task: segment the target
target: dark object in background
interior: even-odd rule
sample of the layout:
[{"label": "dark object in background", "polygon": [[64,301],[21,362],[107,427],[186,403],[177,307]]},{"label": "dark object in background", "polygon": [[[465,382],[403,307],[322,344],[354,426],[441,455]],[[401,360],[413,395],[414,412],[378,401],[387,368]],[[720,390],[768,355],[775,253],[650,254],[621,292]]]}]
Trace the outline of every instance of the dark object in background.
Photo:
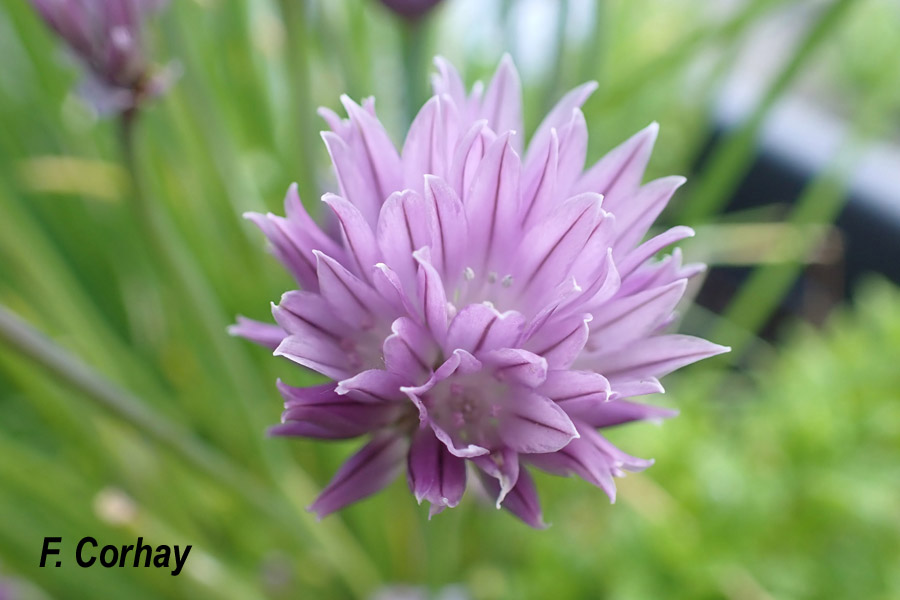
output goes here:
[{"label": "dark object in background", "polygon": [[[798,317],[819,324],[834,305],[843,300],[852,300],[852,294],[860,279],[868,273],[878,273],[900,285],[900,186],[893,183],[900,174],[897,148],[876,145],[862,157],[849,183],[846,202],[835,223],[840,233],[840,258],[829,263],[808,266],[760,333],[764,338],[772,339],[786,317]],[[794,106],[773,115],[770,124],[763,133],[758,152],[749,171],[727,206],[726,212],[735,212],[770,205],[789,205],[795,201],[818,172],[825,169],[844,137],[843,125],[807,107],[800,118],[795,112],[801,108]],[[697,298],[699,304],[716,311],[721,311],[752,270],[748,268],[716,267],[710,270],[707,281]],[[712,150],[730,125],[719,124],[696,165],[694,172],[702,169]]]}]

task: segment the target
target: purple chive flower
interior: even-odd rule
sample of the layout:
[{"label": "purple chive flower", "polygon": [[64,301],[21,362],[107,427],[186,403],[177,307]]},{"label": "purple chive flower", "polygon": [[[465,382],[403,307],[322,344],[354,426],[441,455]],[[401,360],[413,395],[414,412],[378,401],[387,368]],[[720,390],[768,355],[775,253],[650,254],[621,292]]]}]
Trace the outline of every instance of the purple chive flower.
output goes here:
[{"label": "purple chive flower", "polygon": [[652,461],[632,457],[611,444],[597,430],[627,422],[671,417],[675,411],[630,401],[634,397],[663,392],[658,378],[683,366],[728,350],[699,338],[665,333],[689,278],[702,271],[703,265],[683,265],[678,250],[658,261],[653,258],[661,250],[694,233],[688,227],[675,227],[641,242],[683,178],[667,177],[640,184],[658,129],[652,124],[586,169],[587,128],[580,107],[597,85],[590,82],[568,93],[545,118],[524,150],[521,133],[521,90],[517,72],[507,56],[486,88],[467,94],[454,67],[438,58],[433,95],[418,114],[399,153],[377,118],[371,98],[360,105],[343,96],[349,120],[323,108],[321,114],[332,130],[322,134],[335,168],[341,193],[322,196],[342,227],[339,240],[324,233],[307,214],[293,186],[286,196],[286,216],[249,214],[303,290],[287,292],[273,311],[277,326],[241,319],[231,332],[274,349],[276,353],[334,381],[302,389],[278,383],[286,403],[281,424],[270,431],[276,435],[332,439],[368,436],[369,440],[337,473],[310,509],[323,516],[380,490],[406,468],[409,485],[418,501],[428,500],[432,515],[460,503],[469,471],[476,473],[496,502],[536,528],[544,525],[530,467],[561,475],[576,474],[615,498],[614,477],[646,468]]},{"label": "purple chive flower", "polygon": [[414,20],[421,18],[437,5],[442,0],[379,0],[383,5],[394,12],[398,15],[407,19]]},{"label": "purple chive flower", "polygon": [[143,100],[160,95],[169,87],[174,76],[173,69],[154,70],[145,58],[142,40],[143,23],[149,14],[159,10],[167,0],[30,0],[47,25],[62,38],[87,71],[81,92],[100,114],[124,112],[137,107]]}]

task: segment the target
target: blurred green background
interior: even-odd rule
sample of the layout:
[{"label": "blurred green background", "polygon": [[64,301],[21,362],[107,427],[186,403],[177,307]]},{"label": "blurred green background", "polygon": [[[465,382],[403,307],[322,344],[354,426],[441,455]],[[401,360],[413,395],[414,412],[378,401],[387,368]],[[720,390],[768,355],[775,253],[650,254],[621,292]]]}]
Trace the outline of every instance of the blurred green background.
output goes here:
[{"label": "blurred green background", "polygon": [[[135,162],[122,157],[116,120],[99,119],[75,93],[79,70],[24,0],[1,0],[0,19],[0,300],[94,373],[75,383],[50,375],[13,344],[0,342],[0,598],[368,598],[394,583],[412,586],[413,597],[645,599],[900,598],[900,290],[883,279],[869,278],[847,305],[828,298],[814,320],[794,317],[763,338],[759,333],[828,236],[862,152],[872,142],[900,139],[900,3],[890,0],[751,0],[716,3],[698,0],[514,1],[445,0],[425,20],[410,24],[372,0],[176,0],[147,27],[149,53],[157,63],[176,62],[183,74],[169,93],[143,110],[137,128]],[[710,241],[686,249],[689,259],[749,267],[751,275],[716,311],[686,306],[684,326],[736,350],[667,378],[664,402],[682,413],[661,427],[637,424],[611,433],[625,450],[658,461],[649,471],[624,478],[616,505],[583,481],[538,476],[548,531],[533,531],[470,492],[461,506],[430,521],[400,480],[388,490],[319,523],[303,509],[357,444],[266,439],[263,431],[281,415],[275,377],[297,384],[313,377],[226,333],[236,313],[267,320],[269,303],[294,285],[241,214],[247,210],[280,212],[286,186],[296,180],[309,207],[334,184],[314,108],[339,106],[338,95],[376,96],[380,115],[399,144],[413,108],[426,97],[431,55],[443,54],[458,66],[469,83],[488,76],[505,50],[517,60],[524,80],[527,132],[564,90],[590,78],[601,86],[585,107],[594,159],[654,119],[662,127],[647,177],[680,172],[690,178],[664,219],[704,227]],[[765,119],[787,96],[808,98],[847,125],[845,143],[788,206],[726,214],[721,212],[751,166]],[[38,568],[43,536],[62,536],[67,554],[85,534],[118,546],[142,537],[157,544],[194,545],[182,575],[154,569]],[[747,60],[769,74],[742,119],[709,146],[723,87]],[[728,227],[749,224],[774,237],[739,239]]]}]

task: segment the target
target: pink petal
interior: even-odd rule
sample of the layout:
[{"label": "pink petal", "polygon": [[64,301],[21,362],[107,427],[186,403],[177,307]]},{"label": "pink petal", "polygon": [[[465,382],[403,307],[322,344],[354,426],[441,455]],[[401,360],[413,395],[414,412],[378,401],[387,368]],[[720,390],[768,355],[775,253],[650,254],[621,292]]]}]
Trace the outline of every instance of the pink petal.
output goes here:
[{"label": "pink petal", "polygon": [[384,488],[402,471],[404,457],[408,444],[404,437],[388,433],[376,434],[369,443],[347,460],[308,510],[316,513],[319,518],[323,517]]},{"label": "pink petal", "polygon": [[504,404],[498,419],[498,432],[506,445],[517,452],[524,453],[536,453],[553,452],[562,448],[579,435],[570,419],[558,405],[549,399],[526,388],[516,388],[510,392],[511,398]]},{"label": "pink petal", "polygon": [[426,500],[432,504],[431,515],[435,514],[444,508],[457,506],[461,499],[466,485],[466,464],[464,460],[455,456],[447,449],[446,445],[438,440],[430,427],[420,427],[414,435],[408,456],[408,484],[419,503]]},{"label": "pink petal", "polygon": [[356,275],[371,281],[372,277],[372,267],[381,260],[380,252],[371,228],[359,210],[347,200],[333,194],[325,194],[322,199],[334,212],[340,222],[345,240],[345,244],[356,264]]},{"label": "pink petal", "polygon": [[586,355],[578,363],[589,365],[606,376],[615,385],[615,380],[641,379],[648,377],[661,377],[684,366],[715,355],[730,351],[730,349],[692,336],[673,334],[653,337],[636,341],[627,347],[608,354]]},{"label": "pink petal", "polygon": [[598,352],[608,352],[620,347],[631,341],[645,336],[652,332],[671,315],[673,310],[684,294],[687,284],[687,280],[680,280],[665,286],[648,289],[631,296],[620,298],[607,302],[591,323],[592,348]]},{"label": "pink petal", "polygon": [[[535,485],[530,475],[526,469],[520,469],[515,487],[506,495],[500,506],[507,510],[532,527],[539,529],[543,529],[547,527],[542,518],[542,514]],[[482,482],[488,494],[494,497],[500,497],[501,489],[497,479],[479,470]]]},{"label": "pink petal", "polygon": [[280,326],[274,324],[266,323],[247,318],[242,316],[238,316],[236,324],[232,325],[227,329],[230,335],[242,337],[257,344],[274,350],[281,342],[287,334]]},{"label": "pink petal", "polygon": [[471,304],[459,311],[450,324],[446,343],[444,348],[446,354],[456,349],[462,349],[475,354],[479,352],[505,347],[515,347],[524,326],[524,317],[519,313],[512,311],[500,313],[490,305],[483,304]]},{"label": "pink petal", "polygon": [[274,356],[281,356],[333,379],[342,379],[350,375],[350,365],[348,359],[347,352],[331,339],[324,337],[315,337],[308,335],[290,335],[281,342],[274,352]]},{"label": "pink petal", "polygon": [[510,56],[505,53],[485,93],[480,112],[479,118],[487,119],[489,125],[496,133],[501,134],[511,131],[519,132],[520,136],[512,142],[518,146],[516,150],[521,152],[522,116],[522,91],[519,76]]},{"label": "pink petal", "polygon": [[608,153],[602,158],[583,175],[576,186],[574,191],[590,191],[603,194],[606,199],[605,208],[614,214],[619,208],[639,186],[658,133],[658,124],[654,122]]},{"label": "pink petal", "polygon": [[495,252],[506,252],[511,242],[511,235],[518,218],[520,203],[519,181],[520,177],[520,161],[509,141],[510,135],[506,133],[498,137],[488,149],[477,170],[472,185],[471,192],[463,198],[468,228],[467,252],[472,262],[468,265],[480,272],[493,264],[491,260]]},{"label": "pink petal", "polygon": [[450,285],[456,282],[463,270],[467,236],[467,225],[464,208],[458,196],[446,182],[438,177],[425,176],[425,200],[434,216],[436,229],[433,233],[432,257],[437,268]]},{"label": "pink petal", "polygon": [[480,358],[484,363],[494,368],[494,374],[499,380],[532,388],[540,386],[545,380],[547,376],[547,360],[526,350],[515,348],[503,348],[484,353]]}]

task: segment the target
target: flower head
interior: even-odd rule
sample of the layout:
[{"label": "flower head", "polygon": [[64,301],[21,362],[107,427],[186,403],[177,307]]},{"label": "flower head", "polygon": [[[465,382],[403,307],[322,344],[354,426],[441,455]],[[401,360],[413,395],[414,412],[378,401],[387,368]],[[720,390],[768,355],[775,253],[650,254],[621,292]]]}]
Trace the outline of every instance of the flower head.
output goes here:
[{"label": "flower head", "polygon": [[273,311],[277,326],[241,319],[232,332],[273,348],[277,354],[331,378],[334,382],[302,389],[280,384],[286,408],[272,434],[321,438],[371,437],[341,469],[310,508],[323,516],[380,489],[405,468],[414,497],[430,502],[432,515],[461,501],[469,470],[477,474],[498,503],[535,527],[543,523],[530,468],[581,477],[615,498],[613,478],[651,465],[616,448],[597,430],[636,420],[657,420],[675,414],[663,408],[632,402],[630,398],[664,391],[657,377],[726,349],[699,338],[665,333],[688,279],[702,270],[702,265],[683,265],[677,250],[663,260],[652,260],[660,250],[694,233],[679,226],[641,242],[683,178],[668,177],[640,184],[658,129],[654,123],[586,169],[587,128],[580,107],[596,86],[585,84],[566,95],[539,126],[525,151],[522,140],[520,83],[512,61],[505,57],[487,89],[467,94],[454,67],[438,58],[433,97],[421,108],[399,153],[377,118],[371,98],[360,106],[344,96],[348,120],[322,108],[331,131],[322,134],[335,168],[341,193],[322,196],[341,226],[339,239],[323,233],[305,211],[293,186],[286,195],[286,216],[249,214],[303,290],[287,292]]},{"label": "flower head", "polygon": [[145,58],[142,37],[143,23],[149,14],[159,10],[167,0],[30,0],[50,28],[62,38],[88,72],[82,87],[83,96],[102,114],[121,112],[135,108],[145,99],[159,95],[167,89],[173,76],[172,69],[154,70]]}]

